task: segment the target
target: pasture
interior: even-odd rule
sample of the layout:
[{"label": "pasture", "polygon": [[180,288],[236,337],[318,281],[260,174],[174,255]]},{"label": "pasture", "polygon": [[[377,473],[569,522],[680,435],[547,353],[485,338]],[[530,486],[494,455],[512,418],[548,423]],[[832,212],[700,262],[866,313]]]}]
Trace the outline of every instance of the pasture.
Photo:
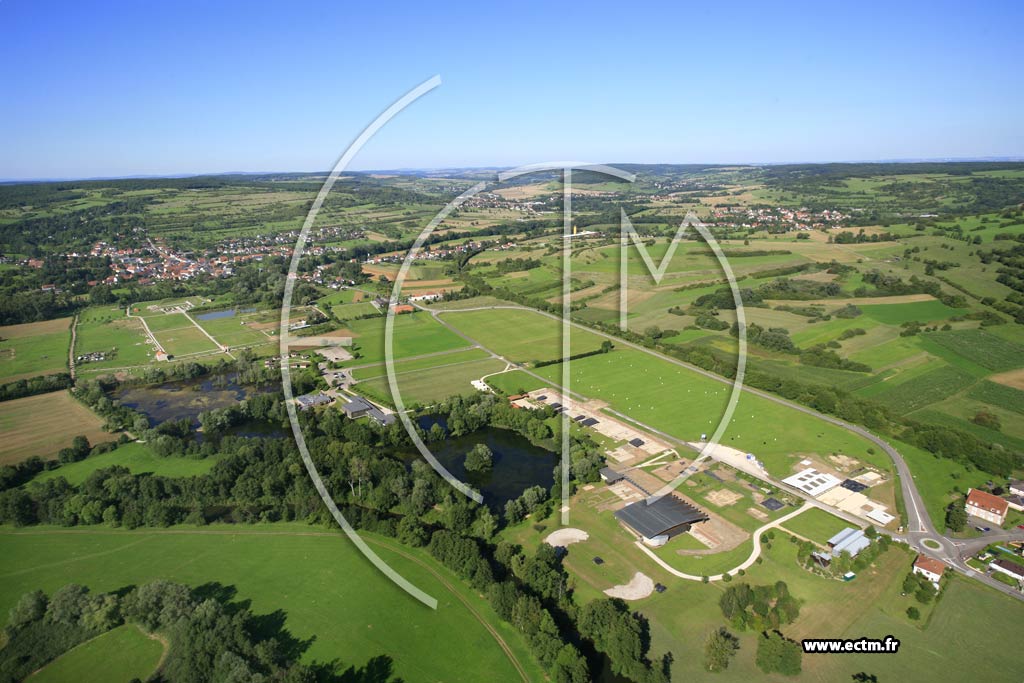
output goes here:
[{"label": "pasture", "polygon": [[[0,577],[0,614],[5,615],[23,593],[40,588],[48,592],[74,581],[100,593],[163,578],[197,587],[214,581],[232,589],[236,601],[251,601],[251,609],[259,615],[284,610],[287,628],[299,641],[311,640],[304,661],[339,661],[345,666],[360,666],[373,656],[386,654],[394,658],[394,674],[405,680],[460,681],[521,680],[509,658],[483,624],[490,626],[507,644],[531,681],[544,678],[513,627],[500,621],[485,601],[426,554],[368,534],[363,536],[394,569],[440,601],[436,612],[419,604],[372,567],[341,533],[303,525],[274,525],[189,528],[177,527],[171,532],[148,529],[131,531],[106,528],[0,530]],[[473,653],[473,657],[450,657],[452,642]]]},{"label": "pasture", "polygon": [[[571,389],[585,396],[606,401],[611,408],[680,440],[697,441],[703,433],[713,433],[724,413],[730,386],[647,353],[629,348],[617,348],[611,352],[571,361]],[[847,431],[752,394],[743,393],[721,441],[723,445],[754,453],[773,475],[788,475],[799,453],[840,453],[867,460],[886,469],[890,466],[887,460],[867,455],[868,442]],[[561,379],[561,364],[540,368],[536,372],[557,387]],[[777,429],[781,423],[787,426],[784,434]]]},{"label": "pasture", "polygon": [[[486,348],[514,362],[528,362],[536,360],[551,360],[560,358],[562,354],[561,342],[562,322],[558,320],[533,311],[514,309],[494,309],[488,310],[451,312],[442,315],[443,320]],[[590,332],[571,327],[570,353],[575,354],[596,350],[601,346],[602,338]]]},{"label": "pasture", "polygon": [[[399,315],[394,318],[393,349],[395,359],[404,358],[460,348],[468,348],[470,344],[435,320],[430,314],[423,312]],[[351,321],[347,327],[354,337],[352,350],[358,351],[359,357],[355,360],[347,362],[349,365],[373,363],[380,363],[384,361],[385,317],[378,317]]]},{"label": "pasture", "polygon": [[929,323],[946,320],[951,317],[968,313],[967,309],[954,309],[936,300],[909,303],[889,304],[864,304],[859,306],[865,315],[879,322],[889,325],[899,325],[906,322],[914,322]]},{"label": "pasture", "polygon": [[161,457],[153,454],[148,445],[138,442],[134,442],[121,445],[113,451],[92,456],[77,462],[64,464],[55,469],[43,471],[33,478],[32,483],[40,483],[63,476],[70,484],[78,485],[87,479],[90,474],[97,470],[114,466],[125,467],[134,474],[151,473],[166,477],[179,478],[202,475],[210,471],[217,461],[216,457],[197,459],[181,457]]},{"label": "pasture", "polygon": [[90,307],[81,313],[76,331],[75,355],[82,355],[99,352],[107,354],[106,361],[79,363],[76,368],[78,372],[90,372],[115,368],[145,365],[153,359],[154,351],[153,346],[149,343],[141,322],[136,318],[126,316],[119,307]]},{"label": "pasture", "polygon": [[[505,363],[492,358],[458,361],[418,370],[399,371],[396,375],[396,381],[403,400],[408,405],[413,403],[428,404],[442,400],[450,396],[472,394],[477,392],[470,382],[488,374],[499,372],[506,367]],[[392,396],[386,375],[359,382],[354,386],[355,390],[371,398],[393,406]]]},{"label": "pasture", "polygon": [[167,353],[179,357],[202,353],[219,352],[217,346],[199,329],[186,320],[187,327],[180,327],[159,332],[154,331],[154,336]]},{"label": "pasture", "polygon": [[67,371],[71,318],[62,318],[54,320],[6,326],[0,327],[0,383]]},{"label": "pasture", "polygon": [[[260,322],[265,316],[266,311],[233,311],[229,309],[225,311],[218,311],[192,315],[197,324],[220,343],[232,348],[244,347],[272,343],[276,344],[277,340],[270,337],[263,331]],[[276,310],[272,312],[279,318],[280,312]]]},{"label": "pasture", "polygon": [[0,402],[0,432],[5,436],[0,445],[0,464],[12,464],[33,456],[49,459],[53,458],[61,448],[70,446],[73,438],[79,435],[87,436],[91,444],[113,440],[115,436],[102,430],[103,421],[75,399],[66,391],[60,391]]},{"label": "pasture", "polygon": [[147,636],[138,626],[126,624],[102,634],[77,646],[50,663],[29,678],[34,683],[61,683],[72,680],[78,683],[108,683],[112,681],[146,680],[156,669],[164,653],[164,647],[158,639]]}]

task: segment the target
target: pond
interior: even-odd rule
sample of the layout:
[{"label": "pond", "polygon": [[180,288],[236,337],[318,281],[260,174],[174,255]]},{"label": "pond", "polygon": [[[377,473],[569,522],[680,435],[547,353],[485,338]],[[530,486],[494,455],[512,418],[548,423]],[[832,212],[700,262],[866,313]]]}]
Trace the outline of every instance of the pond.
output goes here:
[{"label": "pond", "polygon": [[125,406],[142,413],[149,419],[150,427],[165,422],[188,418],[195,428],[199,426],[198,415],[203,412],[232,406],[252,395],[280,390],[280,385],[272,383],[261,386],[241,385],[236,382],[237,377],[234,373],[190,380],[173,381],[158,385],[126,387],[114,392],[110,397]]},{"label": "pond", "polygon": [[[537,485],[548,491],[554,482],[554,469],[560,460],[558,454],[533,444],[525,437],[513,431],[494,427],[486,427],[463,436],[446,438],[442,441],[426,443],[435,458],[459,480],[466,482],[482,493],[485,502],[492,510],[501,511],[507,501],[517,498],[525,489]],[[478,443],[484,443],[494,454],[492,471],[487,472],[467,472],[464,467],[465,455]],[[445,427],[443,420],[432,417],[419,419],[419,426],[428,430],[436,422]],[[408,464],[423,456],[417,451],[399,454]]]},{"label": "pond", "polygon": [[251,313],[256,311],[256,308],[245,308],[241,309],[231,309],[198,314],[194,316],[197,320],[206,321],[219,319],[230,318],[240,313]]}]

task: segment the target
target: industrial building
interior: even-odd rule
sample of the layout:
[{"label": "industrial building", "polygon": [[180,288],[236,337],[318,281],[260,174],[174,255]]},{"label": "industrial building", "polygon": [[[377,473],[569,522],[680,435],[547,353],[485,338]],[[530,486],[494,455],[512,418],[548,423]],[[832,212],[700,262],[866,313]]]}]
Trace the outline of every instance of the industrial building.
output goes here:
[{"label": "industrial building", "polygon": [[628,528],[638,535],[645,544],[654,547],[662,546],[671,538],[688,531],[693,524],[708,520],[708,515],[704,512],[674,495],[669,494],[658,498],[650,498],[630,504],[614,513],[616,518]]}]

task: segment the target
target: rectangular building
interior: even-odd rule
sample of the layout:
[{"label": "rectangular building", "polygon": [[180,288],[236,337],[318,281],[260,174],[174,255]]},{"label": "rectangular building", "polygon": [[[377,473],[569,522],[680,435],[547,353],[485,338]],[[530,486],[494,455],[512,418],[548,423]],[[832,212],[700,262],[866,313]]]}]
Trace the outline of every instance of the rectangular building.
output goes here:
[{"label": "rectangular building", "polygon": [[966,500],[965,507],[968,515],[993,523],[1000,526],[1005,522],[1008,506],[1007,501],[995,495],[975,489],[970,489]]}]

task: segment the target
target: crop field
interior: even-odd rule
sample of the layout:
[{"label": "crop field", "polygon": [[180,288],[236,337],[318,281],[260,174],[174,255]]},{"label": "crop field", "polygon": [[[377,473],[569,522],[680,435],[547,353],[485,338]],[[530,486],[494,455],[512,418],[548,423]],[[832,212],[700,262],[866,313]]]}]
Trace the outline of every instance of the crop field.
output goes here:
[{"label": "crop field", "polygon": [[71,337],[70,332],[71,318],[63,318],[49,321],[0,327],[0,383],[67,371],[68,353]]},{"label": "crop field", "polygon": [[[407,404],[418,403],[425,404],[438,401],[453,395],[463,395],[475,393],[476,389],[471,385],[471,381],[502,370],[506,367],[505,363],[492,358],[456,362],[449,364],[439,364],[432,368],[401,372],[395,376],[403,401]],[[354,386],[356,390],[384,403],[392,404],[391,394],[386,375],[359,382]]]},{"label": "crop field", "polygon": [[[614,409],[638,421],[685,441],[698,441],[702,433],[713,433],[724,413],[730,387],[685,368],[640,351],[627,348],[572,361],[571,389],[583,395],[605,401]],[[774,476],[789,474],[797,453],[841,453],[862,459],[869,458],[866,452],[870,444],[846,431],[765,399],[745,393],[740,399],[732,420],[721,441],[723,445],[754,453]],[[561,365],[542,367],[537,372],[556,386],[561,378]],[[780,438],[776,427],[780,424],[787,424],[786,434]],[[889,467],[883,459],[877,459],[878,466]]]},{"label": "crop field", "polygon": [[104,633],[74,648],[50,663],[30,678],[35,683],[60,683],[71,680],[81,683],[107,683],[111,681],[145,680],[153,673],[161,659],[165,647],[156,639],[151,638],[134,625],[126,624]]},{"label": "crop field", "polygon": [[973,387],[968,393],[969,397],[983,402],[993,406],[997,406],[1024,415],[1024,391],[990,381],[983,381]]},{"label": "crop field", "polygon": [[822,546],[837,533],[851,526],[848,522],[818,508],[810,508],[784,523],[784,528],[798,535],[808,539]]},{"label": "crop field", "polygon": [[967,329],[930,333],[926,335],[927,339],[948,349],[963,357],[992,371],[998,372],[1020,367],[1024,362],[1024,346],[1005,340],[979,329]]},{"label": "crop field", "polygon": [[872,389],[878,389],[871,393],[871,398],[879,401],[894,411],[900,414],[908,413],[953,395],[970,386],[976,380],[968,373],[952,366],[941,366],[897,384],[872,385]]},{"label": "crop field", "polygon": [[153,454],[149,447],[144,443],[134,442],[121,445],[113,451],[92,456],[77,462],[65,464],[55,469],[43,471],[31,481],[38,484],[61,476],[74,485],[80,485],[93,471],[114,466],[125,467],[134,474],[151,473],[166,477],[179,478],[202,475],[210,471],[217,461],[216,457],[197,459],[181,457],[161,457]]},{"label": "crop field", "polygon": [[937,300],[910,303],[892,304],[866,304],[859,306],[865,315],[879,322],[890,325],[900,325],[901,323],[917,321],[923,323],[945,320],[953,316],[967,313],[967,309],[954,309]]},{"label": "crop field", "polygon": [[[470,347],[469,343],[445,327],[426,312],[399,315],[394,318],[393,349],[395,359]],[[384,361],[385,317],[350,321],[348,329],[354,336],[352,349],[359,352],[358,360],[348,361],[348,365],[361,365],[369,363],[380,363]]]},{"label": "crop field", "polygon": [[[386,579],[338,532],[328,532],[308,525],[282,525],[176,528],[174,532],[117,530],[108,528],[0,530],[0,542],[6,550],[0,556],[0,614],[5,615],[22,593],[41,588],[49,593],[72,580],[100,593],[161,578],[196,586],[216,582],[234,589],[236,601],[251,601],[251,610],[260,615],[282,610],[287,614],[286,628],[300,641],[311,640],[303,660],[325,662],[337,659],[345,666],[364,664],[371,657],[385,653],[394,658],[394,674],[405,680],[504,681],[519,680],[516,669],[483,624],[487,623],[503,638],[532,681],[543,678],[519,635],[508,624],[500,622],[487,603],[426,554],[368,534],[364,536],[381,557],[405,577],[440,601],[436,611],[423,607]],[[474,653],[472,657],[450,657],[452,641]]]},{"label": "crop field", "polygon": [[322,307],[330,307],[339,305],[359,302],[370,297],[361,290],[351,289],[333,292],[316,301],[316,304]]},{"label": "crop field", "polygon": [[85,435],[92,444],[115,439],[113,435],[102,430],[103,421],[75,399],[66,390],[0,402],[0,432],[5,436],[0,445],[0,464],[16,463],[34,455],[48,460],[54,457],[60,449],[70,446],[74,436]]},{"label": "crop field", "polygon": [[[497,309],[443,314],[444,321],[492,351],[515,362],[528,362],[536,360],[553,360],[561,357],[561,340],[562,324],[559,320],[531,311],[511,309]],[[602,338],[590,332],[572,327],[570,352],[574,354],[596,350],[601,346]]]}]

